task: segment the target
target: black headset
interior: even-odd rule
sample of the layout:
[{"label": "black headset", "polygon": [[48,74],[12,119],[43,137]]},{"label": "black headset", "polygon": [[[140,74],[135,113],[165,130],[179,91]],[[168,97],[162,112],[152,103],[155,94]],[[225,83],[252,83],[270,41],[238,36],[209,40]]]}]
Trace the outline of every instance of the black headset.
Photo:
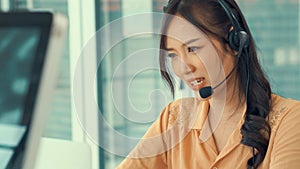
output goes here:
[{"label": "black headset", "polygon": [[229,31],[228,36],[228,41],[229,45],[233,50],[238,51],[242,50],[242,48],[246,48],[248,46],[249,42],[249,37],[247,33],[240,25],[235,15],[231,10],[229,6],[226,4],[224,0],[218,0],[219,4],[222,6],[228,17],[233,27],[233,29]]}]

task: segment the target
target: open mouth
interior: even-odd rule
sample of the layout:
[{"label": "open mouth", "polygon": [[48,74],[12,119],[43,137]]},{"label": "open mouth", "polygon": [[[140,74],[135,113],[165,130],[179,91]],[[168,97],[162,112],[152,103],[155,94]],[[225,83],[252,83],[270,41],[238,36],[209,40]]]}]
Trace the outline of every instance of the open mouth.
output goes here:
[{"label": "open mouth", "polygon": [[205,78],[203,77],[199,78],[198,78],[192,81],[191,84],[193,86],[198,86],[202,84],[204,82]]}]

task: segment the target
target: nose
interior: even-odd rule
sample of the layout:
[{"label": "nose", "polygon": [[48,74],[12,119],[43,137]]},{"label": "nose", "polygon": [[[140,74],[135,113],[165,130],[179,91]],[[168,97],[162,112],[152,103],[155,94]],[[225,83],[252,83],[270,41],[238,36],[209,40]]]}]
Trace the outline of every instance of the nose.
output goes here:
[{"label": "nose", "polygon": [[196,68],[196,67],[191,60],[184,58],[182,58],[182,61],[180,69],[181,70],[183,74],[189,74],[195,72]]}]

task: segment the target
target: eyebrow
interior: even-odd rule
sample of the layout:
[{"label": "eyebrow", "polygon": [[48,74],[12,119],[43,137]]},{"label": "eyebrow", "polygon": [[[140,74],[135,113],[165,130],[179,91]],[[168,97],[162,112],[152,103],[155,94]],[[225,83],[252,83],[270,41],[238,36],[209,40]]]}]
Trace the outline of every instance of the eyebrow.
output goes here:
[{"label": "eyebrow", "polygon": [[196,39],[192,39],[184,43],[185,44],[190,44],[196,41],[200,40],[200,38],[194,38]]},{"label": "eyebrow", "polygon": [[165,50],[169,51],[176,50],[174,48],[166,48]]},{"label": "eyebrow", "polygon": [[[196,41],[200,40],[200,38],[196,38],[192,39],[184,43],[186,45],[188,45]],[[167,51],[174,50],[176,49],[173,48],[166,48]]]}]

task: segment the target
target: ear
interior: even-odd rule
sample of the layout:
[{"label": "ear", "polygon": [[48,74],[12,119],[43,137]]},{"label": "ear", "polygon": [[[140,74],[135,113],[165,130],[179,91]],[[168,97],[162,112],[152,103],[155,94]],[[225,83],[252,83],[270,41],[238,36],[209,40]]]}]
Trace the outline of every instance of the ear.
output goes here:
[{"label": "ear", "polygon": [[233,55],[237,57],[238,55],[238,51],[234,50],[230,47],[228,43],[227,42],[225,46],[226,50],[227,52],[228,50],[228,54],[229,52],[232,56]]},{"label": "ear", "polygon": [[231,26],[228,32],[228,37],[227,35],[228,43],[226,45],[226,50],[232,54],[232,55],[237,56],[238,55],[238,51],[235,50],[230,47],[229,42],[229,32],[231,32],[234,28],[235,27]]}]

